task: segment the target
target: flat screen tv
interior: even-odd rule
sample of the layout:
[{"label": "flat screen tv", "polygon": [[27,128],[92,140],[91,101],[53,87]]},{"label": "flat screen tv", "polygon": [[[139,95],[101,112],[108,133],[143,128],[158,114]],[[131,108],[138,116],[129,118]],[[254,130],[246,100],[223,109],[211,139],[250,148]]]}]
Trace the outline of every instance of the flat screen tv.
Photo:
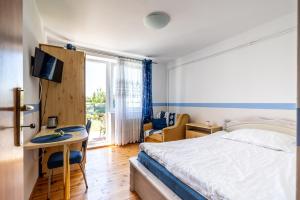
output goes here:
[{"label": "flat screen tv", "polygon": [[47,80],[56,82],[61,83],[62,78],[63,66],[64,63],[60,60],[53,56],[45,52],[38,48],[35,48],[35,56],[32,68],[32,76]]}]

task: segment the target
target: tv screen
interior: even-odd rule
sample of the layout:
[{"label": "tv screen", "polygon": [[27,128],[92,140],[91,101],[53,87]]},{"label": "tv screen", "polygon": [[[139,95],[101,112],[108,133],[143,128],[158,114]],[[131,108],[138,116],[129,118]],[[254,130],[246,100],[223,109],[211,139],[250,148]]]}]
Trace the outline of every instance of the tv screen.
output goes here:
[{"label": "tv screen", "polygon": [[63,66],[63,62],[55,57],[45,52],[38,48],[35,48],[35,55],[34,62],[32,70],[32,76],[38,77],[39,78],[48,80],[60,83],[62,79]]}]

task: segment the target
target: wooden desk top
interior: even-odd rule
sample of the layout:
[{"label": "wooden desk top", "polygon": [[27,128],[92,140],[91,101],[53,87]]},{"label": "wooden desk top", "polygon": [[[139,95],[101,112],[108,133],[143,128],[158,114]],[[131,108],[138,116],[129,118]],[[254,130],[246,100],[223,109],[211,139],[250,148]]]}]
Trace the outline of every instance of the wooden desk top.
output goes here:
[{"label": "wooden desk top", "polygon": [[213,125],[209,126],[205,124],[201,123],[189,123],[185,125],[189,127],[194,127],[201,128],[209,130],[214,129],[222,129],[222,127],[217,125]]},{"label": "wooden desk top", "polygon": [[[26,149],[30,150],[31,149],[36,149],[50,147],[57,146],[61,146],[66,144],[70,144],[77,143],[81,142],[87,139],[88,139],[88,134],[85,129],[83,131],[79,132],[68,132],[68,133],[73,135],[73,137],[69,139],[61,141],[54,142],[48,143],[36,143],[28,142],[23,145],[23,148]],[[34,137],[39,137],[41,136],[53,134],[55,129],[44,129],[37,133]],[[73,125],[68,125],[66,126],[60,126],[56,128],[61,128],[71,126]],[[85,125],[81,125],[79,126],[83,126]],[[77,124],[76,126],[78,126]]]}]

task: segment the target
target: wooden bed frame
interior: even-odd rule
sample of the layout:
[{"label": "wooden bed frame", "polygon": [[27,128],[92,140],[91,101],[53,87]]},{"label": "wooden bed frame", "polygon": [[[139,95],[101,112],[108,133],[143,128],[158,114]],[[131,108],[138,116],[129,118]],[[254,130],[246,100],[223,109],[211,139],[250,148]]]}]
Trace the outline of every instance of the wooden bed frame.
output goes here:
[{"label": "wooden bed frame", "polygon": [[134,191],[138,193],[139,197],[144,200],[178,200],[182,199],[180,198],[162,182],[155,176],[137,160],[137,157],[133,157],[129,159],[130,165],[130,191]]},{"label": "wooden bed frame", "polygon": [[[155,176],[137,160],[137,157],[133,157],[129,159],[130,165],[130,191],[135,191],[139,195],[141,199],[146,200],[180,200],[181,198],[177,196],[177,195]],[[241,121],[231,120],[226,120],[224,126],[224,131],[231,131],[243,128],[256,128],[260,129],[277,131],[291,135],[296,135],[296,122],[290,120],[278,119],[257,118],[255,119]]]}]

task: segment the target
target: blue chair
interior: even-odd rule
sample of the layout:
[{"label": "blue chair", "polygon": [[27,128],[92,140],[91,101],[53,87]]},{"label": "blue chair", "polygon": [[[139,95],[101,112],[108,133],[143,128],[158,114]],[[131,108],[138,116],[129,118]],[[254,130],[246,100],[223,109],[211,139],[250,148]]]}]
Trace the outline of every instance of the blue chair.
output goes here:
[{"label": "blue chair", "polygon": [[[79,165],[82,172],[86,187],[87,190],[88,188],[88,186],[86,178],[85,171],[83,164],[83,160],[84,161],[86,156],[86,152],[88,140],[86,140],[82,142],[82,146],[80,151],[70,151],[70,157],[69,161],[71,165],[73,164],[77,164]],[[56,152],[50,155],[47,163],[48,171],[48,199],[50,199],[51,183],[51,181],[53,173],[53,169],[58,168],[63,166],[63,152]],[[86,126],[86,130],[89,135],[90,132],[91,124],[91,120],[88,120]]]}]

